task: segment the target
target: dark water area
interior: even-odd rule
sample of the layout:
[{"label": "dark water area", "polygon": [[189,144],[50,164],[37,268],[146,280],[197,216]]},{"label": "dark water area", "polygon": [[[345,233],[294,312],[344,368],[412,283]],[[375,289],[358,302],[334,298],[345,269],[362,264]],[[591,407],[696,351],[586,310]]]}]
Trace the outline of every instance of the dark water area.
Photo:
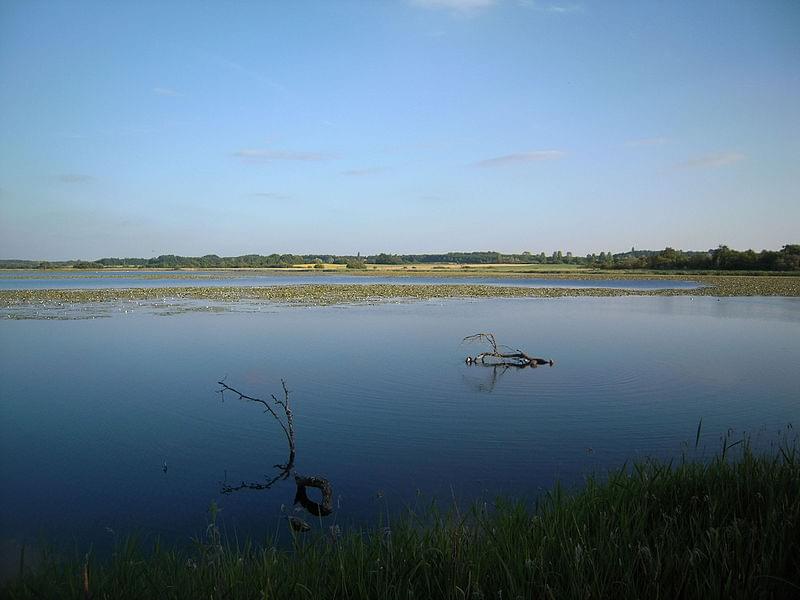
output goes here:
[{"label": "dark water area", "polygon": [[548,288],[597,288],[643,290],[672,289],[695,289],[703,286],[695,282],[672,280],[597,279],[593,280],[571,279],[481,277],[387,276],[288,273],[282,274],[262,274],[198,271],[189,272],[183,271],[148,273],[134,271],[112,272],[93,271],[80,273],[56,272],[44,275],[35,271],[0,273],[0,290],[53,289],[109,289],[184,287],[256,287],[319,284],[351,284],[373,285],[384,284],[407,285],[435,284],[464,285],[483,285]]},{"label": "dark water area", "polygon": [[[210,501],[216,501],[228,531],[261,539],[286,526],[280,516],[291,510],[294,483],[285,481],[268,490],[221,494],[221,483],[266,479],[287,456],[283,432],[260,406],[216,393],[219,378],[253,396],[279,395],[281,377],[289,384],[297,434],[297,472],[330,478],[337,511],[322,524],[375,523],[378,514],[437,499],[494,499],[499,493],[531,499],[558,480],[578,486],[585,475],[645,457],[711,456],[719,449],[721,436],[749,434],[766,449],[800,419],[800,300],[793,298],[741,298],[633,297],[432,301],[369,306],[269,307],[258,313],[189,313],[163,317],[144,311],[93,320],[0,320],[0,544],[35,542],[41,532],[52,542],[110,544],[116,535],[142,530],[181,543],[203,530]],[[460,343],[464,335],[491,330],[500,341],[556,361],[556,366],[501,372],[463,362],[480,347]],[[699,419],[704,420],[699,449],[693,447]]]}]

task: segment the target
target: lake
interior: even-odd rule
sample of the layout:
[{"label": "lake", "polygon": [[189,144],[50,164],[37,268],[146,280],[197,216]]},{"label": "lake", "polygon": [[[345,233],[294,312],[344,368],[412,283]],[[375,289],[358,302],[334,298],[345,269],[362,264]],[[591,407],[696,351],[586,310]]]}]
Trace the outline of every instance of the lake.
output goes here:
[{"label": "lake", "polygon": [[[297,433],[297,472],[330,478],[337,510],[323,524],[375,523],[376,515],[435,498],[468,502],[504,494],[531,499],[558,480],[575,486],[587,475],[643,457],[711,456],[728,432],[737,440],[745,431],[766,449],[800,419],[798,363],[800,358],[800,298],[621,297],[599,298],[445,300],[353,306],[303,307],[260,306],[258,312],[239,309],[163,315],[146,308],[89,320],[0,320],[0,524],[3,542],[36,541],[40,532],[53,541],[103,544],[137,529],[181,542],[202,531],[210,501],[219,503],[227,530],[261,539],[276,532],[295,495],[293,482],[282,482],[267,490],[220,494],[223,483],[265,480],[286,457],[286,442],[277,423],[258,405],[218,394],[217,379],[261,399],[281,392],[281,377],[288,381]],[[555,366],[502,371],[463,362],[483,347],[461,343],[464,335],[492,331],[499,341],[555,361]],[[699,420],[703,422],[699,448],[693,447]]]}]

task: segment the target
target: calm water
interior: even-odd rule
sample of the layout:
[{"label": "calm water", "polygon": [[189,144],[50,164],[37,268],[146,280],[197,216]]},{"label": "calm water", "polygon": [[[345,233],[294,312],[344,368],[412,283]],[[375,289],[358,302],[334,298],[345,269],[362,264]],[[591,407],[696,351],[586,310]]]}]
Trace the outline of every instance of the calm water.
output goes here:
[{"label": "calm water", "polygon": [[[265,308],[260,312],[188,313],[164,317],[145,310],[94,320],[0,320],[0,523],[2,542],[32,540],[42,531],[53,540],[107,543],[115,534],[139,529],[181,541],[202,530],[209,501],[218,501],[227,527],[259,538],[276,530],[282,505],[290,506],[295,491],[289,481],[265,491],[220,495],[220,481],[257,480],[274,473],[272,465],[285,460],[286,446],[279,427],[257,406],[215,393],[218,377],[252,395],[278,394],[282,376],[291,387],[297,433],[297,471],[329,477],[339,509],[327,522],[373,521],[377,512],[434,497],[468,500],[502,493],[530,497],[557,479],[576,485],[585,474],[644,456],[679,456],[688,441],[691,454],[698,420],[703,419],[700,456],[713,454],[727,429],[755,434],[758,443],[768,446],[789,423],[799,422],[800,301],[796,299],[647,297],[436,301],[347,307]],[[499,340],[556,361],[556,366],[501,373],[464,363],[465,356],[478,350],[459,341],[477,331],[493,331]]]},{"label": "calm water", "polygon": [[614,279],[601,280],[477,277],[367,276],[352,275],[287,273],[277,274],[260,274],[228,272],[224,273],[199,271],[193,272],[180,271],[152,273],[132,271],[108,272],[99,271],[79,272],[55,272],[44,275],[37,271],[0,271],[0,289],[83,289],[183,287],[198,286],[227,287],[248,287],[314,284],[419,284],[484,285],[563,288],[605,288],[643,290],[662,289],[694,289],[703,286],[691,281],[632,280]]}]

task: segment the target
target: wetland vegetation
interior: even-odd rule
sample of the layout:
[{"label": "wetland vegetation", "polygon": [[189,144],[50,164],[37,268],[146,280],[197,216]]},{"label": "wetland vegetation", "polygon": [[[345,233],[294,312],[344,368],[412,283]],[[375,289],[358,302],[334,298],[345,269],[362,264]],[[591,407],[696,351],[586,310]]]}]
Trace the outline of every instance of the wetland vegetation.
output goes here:
[{"label": "wetland vegetation", "polygon": [[282,547],[275,538],[253,541],[222,535],[213,504],[208,526],[190,548],[166,546],[155,539],[128,538],[118,544],[110,557],[99,558],[90,552],[67,559],[56,553],[45,553],[33,568],[27,567],[24,549],[19,558],[18,577],[2,589],[6,598],[366,598],[675,598],[684,597],[716,599],[789,598],[800,592],[800,457],[795,444],[787,444],[771,457],[754,453],[745,440],[724,440],[721,452],[708,462],[644,460],[612,471],[606,476],[589,476],[580,492],[556,486],[532,503],[499,499],[492,503],[480,502],[463,511],[454,505],[443,512],[434,504],[385,517],[373,526],[360,528],[320,527],[316,533],[292,533],[291,544]]},{"label": "wetland vegetation", "polygon": [[[697,288],[646,289],[642,290],[600,287],[573,288],[549,287],[523,287],[495,285],[399,284],[313,284],[260,287],[212,287],[208,286],[151,288],[47,289],[0,290],[0,307],[4,309],[36,305],[54,307],[61,305],[130,301],[134,302],[157,301],[205,300],[223,302],[252,301],[300,305],[323,305],[378,302],[394,300],[420,300],[442,298],[545,298],[590,296],[599,297],[622,296],[777,296],[800,297],[800,277],[762,276],[703,276],[692,276],[691,280],[705,286]],[[572,279],[606,280],[609,276],[586,274],[582,276],[555,274],[547,276],[553,280]],[[651,275],[650,278],[665,281],[679,279],[673,276]],[[619,277],[642,279],[639,275]]]},{"label": "wetland vegetation", "polygon": [[385,600],[800,599],[800,377],[800,206],[794,156],[800,155],[800,1],[699,3],[563,0],[415,0],[315,2],[130,2],[0,0],[0,599],[368,599]]}]

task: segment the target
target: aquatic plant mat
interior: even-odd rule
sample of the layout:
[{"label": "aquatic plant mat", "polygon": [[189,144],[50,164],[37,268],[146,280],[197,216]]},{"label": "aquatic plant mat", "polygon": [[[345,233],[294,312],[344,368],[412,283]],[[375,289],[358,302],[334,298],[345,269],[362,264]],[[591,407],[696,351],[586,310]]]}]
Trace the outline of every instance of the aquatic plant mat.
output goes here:
[{"label": "aquatic plant mat", "polygon": [[755,455],[745,443],[726,444],[721,454],[707,463],[645,461],[624,467],[599,479],[589,478],[581,491],[571,494],[558,486],[532,505],[510,500],[441,512],[434,505],[422,513],[410,512],[363,530],[339,531],[316,526],[314,532],[293,534],[293,543],[286,546],[224,540],[213,516],[205,535],[189,549],[168,548],[156,543],[146,548],[132,540],[120,544],[109,559],[81,555],[70,561],[47,554],[33,570],[21,564],[19,576],[0,590],[4,598],[209,598],[372,598],[377,599],[654,598],[800,598],[800,459],[795,446],[781,448],[775,456]]},{"label": "aquatic plant mat", "polygon": [[[395,300],[420,300],[442,298],[535,297],[681,296],[777,296],[800,297],[800,277],[746,276],[694,276],[689,278],[672,278],[683,281],[689,279],[704,286],[699,288],[643,289],[533,287],[484,285],[350,284],[314,284],[256,287],[190,287],[103,289],[50,289],[0,290],[0,309],[6,310],[23,307],[48,309],[67,308],[71,305],[122,302],[178,303],[195,300],[205,300],[215,302],[236,302],[245,301],[300,305],[325,305],[380,302]],[[14,316],[9,312],[4,317]],[[660,278],[667,282],[671,278]]]}]

